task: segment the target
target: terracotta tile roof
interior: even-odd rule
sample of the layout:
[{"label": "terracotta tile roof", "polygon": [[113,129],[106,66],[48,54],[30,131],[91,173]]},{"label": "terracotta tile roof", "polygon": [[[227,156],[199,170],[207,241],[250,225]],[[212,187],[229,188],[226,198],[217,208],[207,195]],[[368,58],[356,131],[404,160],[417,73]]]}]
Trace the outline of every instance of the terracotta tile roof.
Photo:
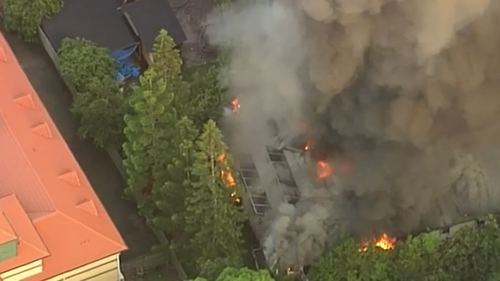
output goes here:
[{"label": "terracotta tile roof", "polygon": [[11,194],[0,199],[0,209],[5,223],[0,224],[1,229],[5,232],[10,230],[14,238],[7,241],[2,241],[2,243],[12,241],[17,239],[19,256],[0,263],[0,272],[4,272],[10,270],[23,264],[29,263],[48,256],[49,253],[39,234],[35,228],[31,220],[24,210],[15,194]]},{"label": "terracotta tile roof", "polygon": [[28,80],[4,38],[0,35],[0,77],[3,77],[0,89],[0,243],[18,239],[18,257],[0,263],[0,273],[28,263],[37,259],[43,258],[44,272],[25,280],[30,281],[43,280],[105,257],[118,253],[126,249],[125,244],[72,154]]}]

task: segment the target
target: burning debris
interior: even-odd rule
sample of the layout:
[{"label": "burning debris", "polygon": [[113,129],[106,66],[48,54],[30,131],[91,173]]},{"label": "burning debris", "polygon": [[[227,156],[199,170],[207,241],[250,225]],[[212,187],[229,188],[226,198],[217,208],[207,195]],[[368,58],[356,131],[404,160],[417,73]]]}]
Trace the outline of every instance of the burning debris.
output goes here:
[{"label": "burning debris", "polygon": [[314,146],[313,142],[311,141],[307,141],[306,145],[304,147],[304,151],[310,151]]},{"label": "burning debris", "polygon": [[[231,48],[230,63],[226,78],[229,89],[245,101],[245,110],[240,111],[240,102],[236,99],[230,104],[239,117],[234,121],[235,146],[259,157],[261,149],[279,138],[280,144],[275,146],[303,156],[291,166],[300,191],[300,200],[291,204],[279,199],[275,191],[281,188],[266,165],[261,169],[264,186],[273,207],[263,219],[266,230],[262,238],[267,258],[282,268],[299,268],[310,263],[335,242],[339,229],[346,228],[358,237],[376,237],[381,233],[390,233],[397,236],[432,228],[448,226],[472,216],[479,216],[498,210],[500,189],[494,188],[500,181],[496,172],[499,168],[500,148],[497,139],[500,135],[500,81],[497,77],[500,66],[500,37],[496,32],[500,27],[500,2],[487,0],[382,0],[360,1],[322,0],[274,0],[258,1],[224,12],[224,21],[213,23],[207,32],[213,44]],[[382,236],[389,244],[372,242],[382,248],[393,244],[392,238]],[[298,135],[308,139],[297,146],[292,143]],[[276,124],[270,129],[269,120]]]},{"label": "burning debris", "polygon": [[332,173],[332,170],[331,165],[324,161],[318,161],[317,164],[317,177],[320,179],[325,179],[329,177]]},{"label": "burning debris", "polygon": [[241,105],[238,99],[237,98],[233,98],[235,99],[232,99],[231,104],[231,108],[233,113],[238,113],[240,111]]}]

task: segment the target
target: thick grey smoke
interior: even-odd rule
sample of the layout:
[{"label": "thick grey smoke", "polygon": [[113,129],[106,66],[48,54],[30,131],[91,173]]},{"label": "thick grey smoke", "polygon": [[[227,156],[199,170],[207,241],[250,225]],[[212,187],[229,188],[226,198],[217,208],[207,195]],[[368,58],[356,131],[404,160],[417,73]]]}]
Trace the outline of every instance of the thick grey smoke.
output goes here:
[{"label": "thick grey smoke", "polygon": [[287,144],[296,134],[304,133],[316,144],[315,156],[329,162],[335,171],[344,154],[355,160],[352,169],[346,174],[333,173],[326,186],[313,179],[301,185],[302,198],[295,206],[284,205],[274,212],[266,242],[268,253],[285,266],[304,265],[319,255],[332,237],[339,221],[359,236],[371,236],[386,232],[392,235],[400,235],[424,229],[449,225],[468,218],[499,210],[498,185],[500,118],[500,0],[276,0],[272,1],[254,1],[226,12],[222,20],[210,30],[211,43],[232,48],[231,61],[226,78],[232,91],[239,96],[242,106],[235,145],[246,149],[268,144],[274,136],[266,122],[271,118],[277,121],[280,136]]}]

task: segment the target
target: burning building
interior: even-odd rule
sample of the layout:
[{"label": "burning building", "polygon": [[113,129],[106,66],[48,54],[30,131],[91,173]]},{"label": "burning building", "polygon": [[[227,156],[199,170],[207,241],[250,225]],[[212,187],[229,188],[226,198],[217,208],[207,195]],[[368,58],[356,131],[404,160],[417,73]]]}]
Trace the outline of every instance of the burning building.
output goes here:
[{"label": "burning building", "polygon": [[491,0],[361,0],[355,1],[333,0],[254,0],[225,11],[223,22],[215,18],[207,31],[213,44],[231,48],[230,61],[224,80],[237,99],[238,114],[231,114],[230,144],[238,158],[249,196],[243,196],[244,205],[254,213],[253,224],[269,265],[284,269],[300,267],[310,263],[335,241],[340,229],[346,228],[362,240],[385,235],[396,237],[431,228],[446,228],[499,210],[500,196],[499,182],[500,148],[496,137],[500,135],[500,81],[497,77],[500,66],[500,2]]}]

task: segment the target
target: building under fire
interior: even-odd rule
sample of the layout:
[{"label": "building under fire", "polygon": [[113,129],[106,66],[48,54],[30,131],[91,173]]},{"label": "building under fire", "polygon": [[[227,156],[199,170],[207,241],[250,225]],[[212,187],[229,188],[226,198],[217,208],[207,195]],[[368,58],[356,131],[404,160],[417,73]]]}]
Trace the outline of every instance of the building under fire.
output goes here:
[{"label": "building under fire", "polygon": [[239,163],[248,194],[242,200],[252,216],[252,224],[269,267],[283,272],[308,265],[334,243],[341,229],[346,229],[361,240],[397,237],[430,229],[441,229],[443,237],[457,230],[462,223],[473,224],[475,218],[499,211],[500,147],[497,140],[500,136],[500,81],[497,76],[500,65],[500,2],[491,0],[380,0],[360,1],[324,0],[273,0],[254,0],[224,12],[224,20],[212,23],[207,31],[212,44],[230,48],[230,62],[224,76],[231,93],[238,97],[235,107],[238,114],[231,114],[231,147]]},{"label": "building under fire", "polygon": [[[259,268],[268,268],[275,274],[295,275],[305,280],[303,268],[308,266],[323,250],[334,245],[336,239],[346,227],[356,235],[356,231],[349,227],[347,218],[341,216],[335,217],[326,214],[318,202],[322,194],[330,192],[335,185],[342,185],[342,179],[348,176],[355,164],[353,157],[341,152],[335,157],[321,157],[312,140],[308,141],[302,136],[296,138],[290,143],[285,145],[278,135],[272,142],[260,149],[253,149],[251,153],[240,153],[235,155],[237,167],[240,174],[245,193],[242,198],[245,209],[249,215],[251,226],[261,245],[252,252]],[[423,226],[411,232],[374,233],[370,236],[360,236],[360,252],[367,247],[367,242],[385,250],[391,250],[396,246],[396,241],[410,234],[416,234],[429,231],[427,226]],[[432,232],[444,239],[449,237],[464,226],[475,227],[478,219],[462,210],[460,218],[442,227],[434,225]],[[472,160],[469,155],[456,160],[456,169],[471,169],[470,164]],[[314,217],[308,222],[309,217],[323,216],[329,219],[328,225],[314,225]],[[329,229],[323,232],[324,237],[309,237],[311,228]],[[297,208],[305,207],[311,212],[297,219],[294,214]],[[299,245],[309,244],[306,248],[314,250],[308,253],[301,251]],[[231,114],[230,119],[237,119],[238,110],[233,109]],[[326,205],[332,203],[328,195]],[[317,190],[316,194],[311,194],[312,189]],[[320,244],[315,248],[314,243]],[[296,230],[302,228],[302,232]]]}]

